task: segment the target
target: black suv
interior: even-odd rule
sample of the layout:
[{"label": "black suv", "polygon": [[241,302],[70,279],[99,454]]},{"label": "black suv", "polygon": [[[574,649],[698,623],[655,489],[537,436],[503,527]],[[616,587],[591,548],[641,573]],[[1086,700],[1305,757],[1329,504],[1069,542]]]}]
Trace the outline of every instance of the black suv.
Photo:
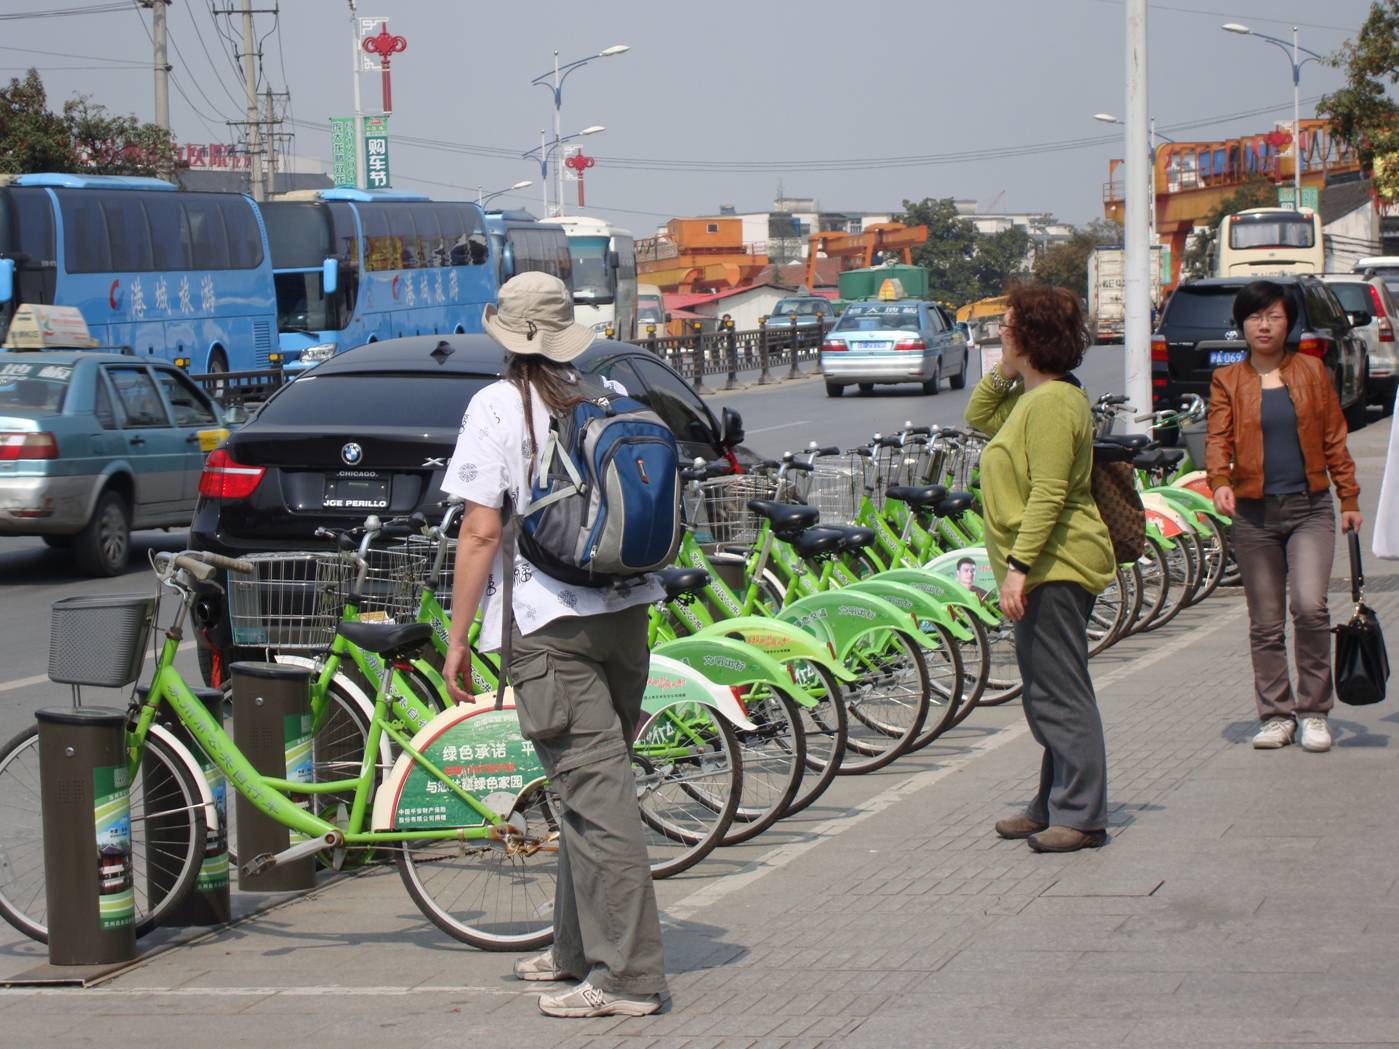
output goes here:
[{"label": "black suv", "polygon": [[[314,367],[278,391],[206,461],[190,531],[191,547],[231,556],[270,551],[322,549],[329,545],[314,536],[318,528],[348,529],[361,524],[369,513],[387,518],[421,512],[431,519],[440,518],[441,484],[470,397],[499,377],[504,351],[485,334],[396,338],[358,347]],[[686,380],[647,350],[624,343],[600,340],[575,362],[582,371],[614,379],[658,414],[674,433],[686,458],[718,459],[735,448],[741,460],[750,460],[739,415],[726,407],[719,422]],[[218,600],[200,602],[195,612],[199,636],[227,651],[228,639]],[[208,653],[201,645],[201,661],[208,675]]]},{"label": "black suv", "polygon": [[[1187,281],[1174,291],[1153,337],[1151,350],[1154,409],[1177,409],[1184,394],[1196,394],[1208,398],[1214,368],[1243,359],[1248,348],[1232,317],[1232,305],[1237,292],[1254,278],[1231,277]],[[1283,286],[1297,306],[1297,320],[1287,335],[1287,349],[1321,358],[1329,369],[1348,422],[1354,428],[1364,420],[1367,362],[1365,342],[1352,329],[1347,315],[1331,289],[1315,275],[1265,277]]]}]

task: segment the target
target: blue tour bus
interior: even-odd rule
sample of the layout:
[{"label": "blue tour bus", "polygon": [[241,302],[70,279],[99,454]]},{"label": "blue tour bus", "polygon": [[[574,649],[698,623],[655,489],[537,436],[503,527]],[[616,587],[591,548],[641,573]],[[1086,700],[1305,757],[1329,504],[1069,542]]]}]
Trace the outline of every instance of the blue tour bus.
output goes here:
[{"label": "blue tour bus", "polygon": [[291,371],[301,370],[351,347],[387,338],[418,334],[480,332],[483,308],[496,299],[497,277],[491,258],[483,213],[475,203],[434,202],[425,196],[398,191],[339,188],[285,196],[263,206],[275,279],[280,347]]},{"label": "blue tour bus", "polygon": [[498,283],[502,284],[512,276],[526,272],[545,272],[560,278],[572,293],[573,287],[573,269],[567,235],[560,226],[541,223],[529,212],[522,209],[486,212],[486,222]]},{"label": "blue tour bus", "polygon": [[0,183],[0,340],[17,305],[28,303],[78,307],[98,344],[185,365],[192,372],[246,371],[270,367],[276,353],[273,278],[261,217],[253,200],[241,194],[177,192],[173,184],[152,178],[71,174],[23,174]]}]

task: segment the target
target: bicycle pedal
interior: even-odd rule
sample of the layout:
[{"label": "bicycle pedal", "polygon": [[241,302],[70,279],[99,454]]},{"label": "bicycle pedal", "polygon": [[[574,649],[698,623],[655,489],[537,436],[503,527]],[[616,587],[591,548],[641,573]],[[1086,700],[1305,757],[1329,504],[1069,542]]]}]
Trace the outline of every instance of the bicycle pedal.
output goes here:
[{"label": "bicycle pedal", "polygon": [[239,867],[240,877],[250,877],[263,873],[277,865],[277,858],[275,853],[260,853]]}]

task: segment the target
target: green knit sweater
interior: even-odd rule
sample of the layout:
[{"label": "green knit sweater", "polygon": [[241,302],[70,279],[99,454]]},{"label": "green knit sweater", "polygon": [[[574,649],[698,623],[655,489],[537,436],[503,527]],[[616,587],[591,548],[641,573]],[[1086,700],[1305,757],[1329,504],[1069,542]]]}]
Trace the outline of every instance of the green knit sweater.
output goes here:
[{"label": "green knit sweater", "polygon": [[1007,555],[1030,566],[1025,590],[1049,581],[1071,581],[1096,594],[1105,590],[1116,572],[1110,539],[1091,493],[1092,421],[1085,393],[1069,382],[1049,381],[1026,393],[1018,383],[1009,393],[998,393],[987,376],[975,388],[966,409],[967,422],[993,438],[981,454],[980,477],[990,563],[998,581],[1004,581]]}]

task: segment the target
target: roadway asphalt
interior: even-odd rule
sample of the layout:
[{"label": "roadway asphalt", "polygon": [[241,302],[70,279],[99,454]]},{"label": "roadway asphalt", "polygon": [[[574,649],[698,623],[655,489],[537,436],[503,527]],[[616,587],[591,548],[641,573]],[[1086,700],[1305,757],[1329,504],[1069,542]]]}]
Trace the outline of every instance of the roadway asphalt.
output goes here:
[{"label": "roadway asphalt", "polygon": [[[68,595],[149,592],[154,581],[147,564],[151,551],[182,549],[184,533],[151,531],[134,536],[132,559],[127,573],[114,579],[92,580],[78,576],[63,552],[49,549],[38,538],[0,538],[0,742],[27,727],[38,707],[69,703],[69,689],[47,681],[50,604]],[[873,432],[897,429],[906,419],[921,424],[959,425],[965,404],[980,367],[974,359],[968,389],[924,396],[916,386],[879,387],[870,395],[857,395],[852,388],[842,399],[828,399],[821,383],[813,378],[707,396],[712,406],[728,404],[742,413],[748,434],[748,446],[773,457],[785,450],[804,447],[810,439],[849,447],[864,442]],[[1078,373],[1091,395],[1122,389],[1121,346],[1094,348]],[[108,690],[84,689],[85,704],[124,706],[126,697]],[[197,679],[194,652],[188,648],[182,655],[181,669]],[[723,381],[709,379],[711,388]]]}]

